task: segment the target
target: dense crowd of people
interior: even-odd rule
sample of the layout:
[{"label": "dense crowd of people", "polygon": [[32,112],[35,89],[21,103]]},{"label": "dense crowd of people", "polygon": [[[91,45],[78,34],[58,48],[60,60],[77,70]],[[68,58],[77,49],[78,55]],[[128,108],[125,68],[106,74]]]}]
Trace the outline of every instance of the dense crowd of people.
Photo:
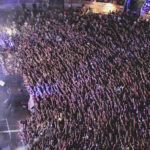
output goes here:
[{"label": "dense crowd of people", "polygon": [[79,9],[69,9],[64,12],[59,9],[50,9],[47,7],[36,8],[36,11],[26,9],[21,13],[15,17],[16,26],[21,33],[14,36],[14,48],[10,50],[16,58],[15,65],[17,70],[24,76],[25,82],[34,102],[33,110],[31,116],[28,120],[20,121],[20,126],[22,130],[21,139],[29,149],[42,150],[51,150],[55,149],[68,150],[80,149],[91,150],[105,150],[110,149],[114,150],[118,149],[149,150],[150,120],[150,104],[148,98],[150,95],[150,34],[150,23],[143,20],[139,19],[135,15],[127,13],[112,13],[107,15],[97,14],[85,14]]}]

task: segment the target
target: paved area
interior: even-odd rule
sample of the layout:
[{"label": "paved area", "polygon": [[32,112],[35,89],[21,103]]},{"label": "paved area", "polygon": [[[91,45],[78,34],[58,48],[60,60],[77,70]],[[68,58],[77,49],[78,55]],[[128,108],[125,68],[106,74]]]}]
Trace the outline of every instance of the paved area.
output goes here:
[{"label": "paved area", "polygon": [[7,76],[5,77],[5,81],[6,85],[4,87],[0,87],[0,149],[5,148],[3,147],[9,146],[11,149],[12,150],[19,146],[22,146],[22,143],[21,143],[18,135],[19,131],[18,121],[26,119],[30,115],[27,107],[29,96],[25,88],[24,86],[23,88],[23,81],[19,75],[14,75],[12,76]]}]

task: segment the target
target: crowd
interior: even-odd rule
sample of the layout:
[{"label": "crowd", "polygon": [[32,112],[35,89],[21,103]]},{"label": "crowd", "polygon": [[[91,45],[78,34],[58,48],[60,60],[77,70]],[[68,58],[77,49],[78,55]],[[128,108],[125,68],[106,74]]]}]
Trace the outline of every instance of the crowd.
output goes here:
[{"label": "crowd", "polygon": [[34,103],[33,111],[31,112],[31,116],[28,120],[20,121],[20,126],[22,131],[20,135],[22,140],[29,149],[34,150],[85,150],[118,150],[120,149],[125,150],[129,149],[136,150],[148,150],[150,147],[149,139],[150,131],[150,103],[149,99],[150,93],[150,23],[143,20],[139,19],[135,15],[127,13],[112,13],[107,15],[97,14],[85,14],[79,9],[71,9],[64,12],[59,9],[50,9],[47,7],[41,7],[34,11],[26,9],[21,13],[15,17],[16,25],[20,33],[13,37],[14,45],[12,52],[16,58],[15,65],[17,69],[24,77],[26,86],[32,96]]}]

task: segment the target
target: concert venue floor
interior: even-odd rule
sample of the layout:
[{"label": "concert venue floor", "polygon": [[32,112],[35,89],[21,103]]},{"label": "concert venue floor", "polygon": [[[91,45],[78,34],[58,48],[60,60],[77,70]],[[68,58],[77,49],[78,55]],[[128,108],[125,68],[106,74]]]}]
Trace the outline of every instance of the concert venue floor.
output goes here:
[{"label": "concert venue floor", "polygon": [[[13,75],[8,75],[3,72],[1,61],[0,64],[0,81],[2,81],[6,84],[4,86],[0,86],[0,150],[17,150],[18,147],[23,147],[23,143],[20,141],[19,134],[20,130],[18,125],[18,121],[26,119],[29,115],[28,106],[28,102],[29,96],[24,86],[23,79],[20,75],[17,74]],[[12,11],[6,12],[8,11],[0,11],[0,26],[7,22],[6,21],[7,16],[11,14],[13,15]],[[0,56],[1,54],[2,46],[1,48],[0,46]]]},{"label": "concert venue floor", "polygon": [[5,76],[5,75],[1,73],[1,75],[0,79],[3,75],[3,81],[5,81],[5,86],[2,87],[1,85],[0,90],[0,149],[6,148],[6,146],[8,150],[11,149],[11,150],[20,146],[22,146],[23,143],[20,142],[19,134],[20,128],[19,130],[18,122],[19,120],[23,120],[29,116],[29,112],[27,108],[28,107],[27,103],[28,103],[29,96],[25,89],[23,85],[23,79],[18,75],[10,75]]}]

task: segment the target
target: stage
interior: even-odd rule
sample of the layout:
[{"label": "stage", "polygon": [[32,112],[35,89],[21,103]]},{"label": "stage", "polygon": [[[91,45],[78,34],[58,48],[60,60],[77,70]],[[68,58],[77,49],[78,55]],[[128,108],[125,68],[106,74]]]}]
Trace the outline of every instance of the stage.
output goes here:
[{"label": "stage", "polygon": [[91,12],[96,13],[107,14],[113,11],[120,11],[124,8],[123,7],[122,5],[118,5],[114,3],[108,3],[100,2],[96,2],[82,1],[84,2],[78,1],[72,1],[71,3],[69,2],[65,2],[64,6],[66,7],[64,8],[69,8],[73,7],[71,8],[83,7],[85,10],[85,8],[89,8]]}]

